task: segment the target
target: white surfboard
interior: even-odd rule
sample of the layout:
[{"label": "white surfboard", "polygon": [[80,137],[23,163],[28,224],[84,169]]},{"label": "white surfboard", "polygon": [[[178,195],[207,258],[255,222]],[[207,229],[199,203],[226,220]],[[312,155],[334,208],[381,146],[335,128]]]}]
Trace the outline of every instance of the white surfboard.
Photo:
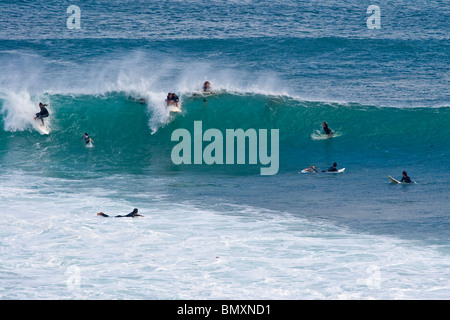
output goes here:
[{"label": "white surfboard", "polygon": [[342,169],[338,169],[337,171],[326,171],[323,173],[333,173],[331,174],[335,173],[333,174],[339,173],[343,173],[345,170],[345,168],[340,168]]},{"label": "white surfboard", "polygon": [[300,171],[302,172],[300,173],[314,173],[314,174],[318,172],[313,171],[315,170],[309,169],[304,169]]},{"label": "white surfboard", "polygon": [[39,132],[43,135],[47,135],[49,134],[49,130],[48,129],[45,125],[39,124],[38,124],[34,126],[38,131]]},{"label": "white surfboard", "polygon": [[391,176],[390,175],[388,176],[392,183],[397,183],[395,184],[401,183],[403,183],[397,180]]},{"label": "white surfboard", "polygon": [[342,135],[342,133],[336,132],[334,132],[330,135],[323,133],[319,132],[321,131],[316,130],[315,132],[311,134],[311,139],[314,140],[323,140],[330,139],[338,137]]},{"label": "white surfboard", "polygon": [[94,146],[92,142],[93,141],[89,141],[86,145],[85,143],[85,147],[88,148],[93,148]]},{"label": "white surfboard", "polygon": [[200,91],[199,92],[195,92],[191,94],[194,97],[198,96],[202,97],[216,95],[218,94],[218,92],[206,91],[208,92]]},{"label": "white surfboard", "polygon": [[173,105],[171,106],[169,106],[169,110],[170,112],[177,113],[181,112],[181,108]]}]

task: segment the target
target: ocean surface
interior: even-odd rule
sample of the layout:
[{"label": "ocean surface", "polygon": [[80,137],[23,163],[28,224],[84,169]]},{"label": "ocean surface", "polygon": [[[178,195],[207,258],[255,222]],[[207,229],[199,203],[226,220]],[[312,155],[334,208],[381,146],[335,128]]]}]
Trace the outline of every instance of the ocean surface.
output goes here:
[{"label": "ocean surface", "polygon": [[[450,299],[450,42],[450,1],[336,1],[245,0],[207,1],[25,1],[1,0],[0,13],[0,299]],[[229,129],[279,129],[279,169],[275,175],[260,175],[261,164],[175,164],[170,155],[178,142],[171,139],[175,129],[186,129],[194,136],[194,121],[201,121],[203,130],[216,129],[224,134]],[[47,103],[50,116],[44,120],[50,134],[41,134],[34,118],[39,102]],[[80,29],[68,29],[69,5],[80,6]],[[368,29],[369,5],[380,7],[380,29]],[[181,113],[169,112],[164,101],[169,91],[179,95]],[[95,215],[101,211],[113,216],[131,212],[136,207],[143,218],[106,218]],[[400,179],[405,169],[413,184],[391,184],[388,175]],[[335,162],[346,171],[341,174],[321,173]],[[336,134],[331,140],[321,134],[324,120]],[[203,82],[210,81],[214,95],[200,95]],[[88,132],[95,147],[87,149],[81,137]],[[303,174],[299,171],[314,164],[319,174]]]}]

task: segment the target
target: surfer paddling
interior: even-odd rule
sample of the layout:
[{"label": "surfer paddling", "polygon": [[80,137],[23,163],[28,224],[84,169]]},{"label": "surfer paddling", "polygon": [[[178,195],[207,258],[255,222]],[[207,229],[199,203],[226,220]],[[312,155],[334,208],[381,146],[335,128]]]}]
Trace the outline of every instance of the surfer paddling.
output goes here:
[{"label": "surfer paddling", "polygon": [[[138,214],[138,210],[136,207],[133,211],[126,215],[118,215],[114,217],[133,217],[131,218],[138,217],[143,217],[143,215]],[[102,213],[104,212],[101,212],[97,213],[97,216],[107,217],[111,217],[109,215]]]},{"label": "surfer paddling", "polygon": [[303,172],[318,173],[317,168],[316,170],[315,166],[311,166],[308,168],[306,168],[301,171]]},{"label": "surfer paddling", "polygon": [[41,112],[36,113],[36,116],[34,118],[35,120],[40,119],[42,123],[42,126],[44,126],[44,122],[43,118],[45,118],[49,116],[49,113],[46,107],[49,104],[44,104],[41,102],[39,103],[40,111]]},{"label": "surfer paddling", "polygon": [[331,167],[326,170],[321,171],[323,172],[336,172],[338,171],[337,167],[337,163],[335,161]]},{"label": "surfer paddling", "polygon": [[136,102],[142,104],[146,104],[147,102],[148,101],[144,98],[134,98],[130,96],[129,98],[128,96],[128,99],[134,102]]}]

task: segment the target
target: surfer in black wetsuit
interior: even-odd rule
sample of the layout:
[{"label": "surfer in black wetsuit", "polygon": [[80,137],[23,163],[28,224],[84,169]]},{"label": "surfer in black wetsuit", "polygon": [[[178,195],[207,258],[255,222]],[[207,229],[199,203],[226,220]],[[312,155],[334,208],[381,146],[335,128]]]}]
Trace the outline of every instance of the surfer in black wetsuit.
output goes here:
[{"label": "surfer in black wetsuit", "polygon": [[[134,218],[135,217],[143,217],[143,215],[139,215],[138,213],[138,209],[136,207],[132,212],[126,215],[118,215],[114,217],[130,217]],[[96,216],[110,217],[109,215],[102,213],[104,212],[100,212],[96,214],[98,215]]]},{"label": "surfer in black wetsuit", "polygon": [[325,134],[330,135],[334,134],[333,133],[332,131],[328,126],[327,122],[323,122],[323,126],[322,124]]},{"label": "surfer in black wetsuit", "polygon": [[336,162],[332,165],[334,166],[332,166],[326,170],[321,171],[323,172],[336,172],[338,171],[337,167],[337,163]]},{"label": "surfer in black wetsuit", "polygon": [[91,141],[93,140],[89,137],[88,133],[85,133],[83,137],[84,140],[87,145],[90,141]]},{"label": "surfer in black wetsuit", "polygon": [[411,183],[412,183],[412,181],[409,176],[408,176],[406,171],[403,171],[402,174],[402,180],[401,178],[400,182]]},{"label": "surfer in black wetsuit", "polygon": [[48,104],[44,104],[40,102],[39,104],[40,110],[41,111],[35,114],[37,115],[33,118],[36,120],[36,119],[40,119],[42,123],[43,126],[44,124],[44,120],[42,119],[49,116],[49,113],[47,109],[46,110],[46,106],[48,106]]},{"label": "surfer in black wetsuit", "polygon": [[171,93],[169,92],[166,99],[167,105],[168,107],[170,103],[173,104],[175,104],[176,107],[178,107],[178,103],[179,99],[177,95],[175,93]]}]

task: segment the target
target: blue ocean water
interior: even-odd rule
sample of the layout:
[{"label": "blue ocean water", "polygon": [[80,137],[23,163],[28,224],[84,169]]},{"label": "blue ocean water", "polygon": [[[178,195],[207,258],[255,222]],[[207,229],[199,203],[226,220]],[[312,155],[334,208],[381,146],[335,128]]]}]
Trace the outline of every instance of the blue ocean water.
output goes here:
[{"label": "blue ocean water", "polygon": [[[448,171],[450,153],[449,24],[450,4],[446,1],[317,1],[226,1],[84,1],[78,4],[67,1],[1,1],[0,6],[0,293],[2,299],[446,299],[450,298],[450,235]],[[193,134],[195,121],[201,121],[204,129],[279,129],[279,169],[277,175],[260,176],[261,164],[208,164],[175,165],[171,159],[173,131],[182,128]],[[49,104],[48,135],[39,134],[33,117],[40,101]],[[347,170],[342,174],[300,174],[301,169],[314,165],[323,171],[334,162]],[[182,113],[169,113],[164,101],[168,91],[179,94]],[[138,207],[143,219],[105,219],[95,214],[102,211],[111,215],[127,213]],[[369,5],[380,7],[380,29],[367,28]],[[80,6],[80,29],[68,29],[69,5]],[[388,175],[400,178],[404,169],[416,183],[408,185],[391,185]],[[322,122],[326,120],[336,134],[334,139],[322,139]],[[210,81],[215,95],[198,95],[205,80]],[[81,138],[88,131],[95,145],[87,149]]]}]

